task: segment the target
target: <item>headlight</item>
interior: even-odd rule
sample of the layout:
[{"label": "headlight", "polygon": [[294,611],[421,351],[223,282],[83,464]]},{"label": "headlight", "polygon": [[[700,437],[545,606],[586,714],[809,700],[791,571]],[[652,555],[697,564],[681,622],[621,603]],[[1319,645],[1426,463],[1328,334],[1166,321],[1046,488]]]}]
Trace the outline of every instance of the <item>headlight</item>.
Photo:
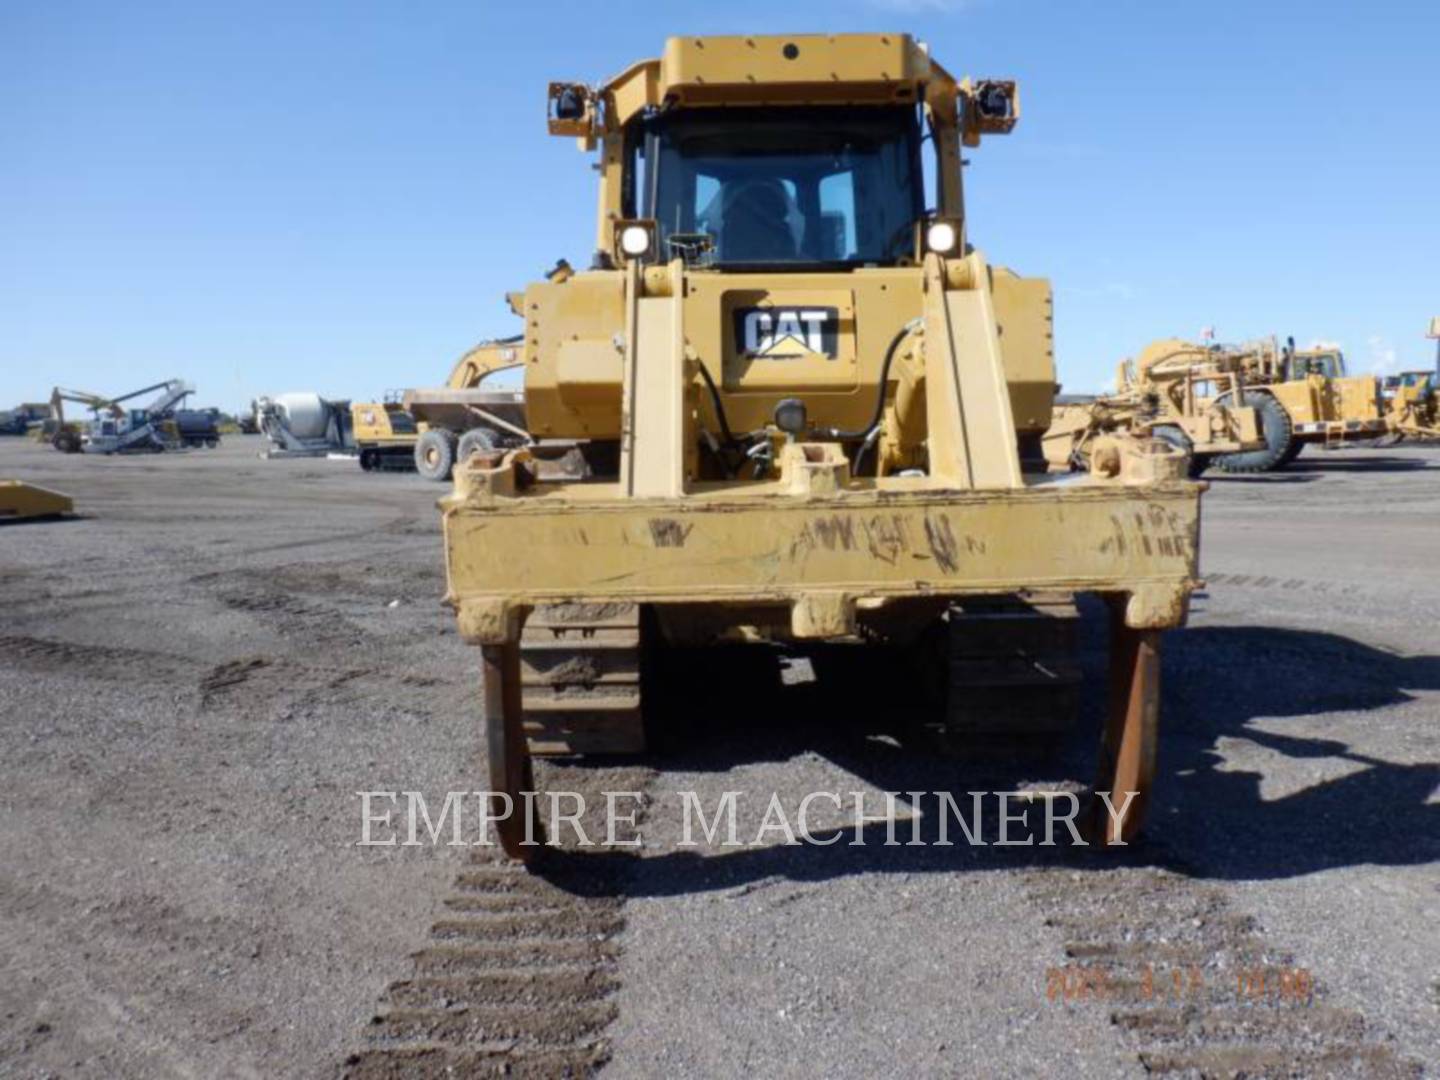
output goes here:
[{"label": "headlight", "polygon": [[642,256],[648,252],[651,246],[650,231],[642,225],[631,225],[624,228],[621,233],[620,240],[622,251],[627,255],[633,257]]},{"label": "headlight", "polygon": [[957,244],[958,234],[954,225],[948,222],[941,221],[930,224],[926,236],[926,241],[928,249],[940,254],[947,254],[954,250]]},{"label": "headlight", "polygon": [[787,435],[793,438],[805,432],[808,427],[806,406],[802,400],[795,398],[784,398],[775,406],[774,419],[777,427]]}]

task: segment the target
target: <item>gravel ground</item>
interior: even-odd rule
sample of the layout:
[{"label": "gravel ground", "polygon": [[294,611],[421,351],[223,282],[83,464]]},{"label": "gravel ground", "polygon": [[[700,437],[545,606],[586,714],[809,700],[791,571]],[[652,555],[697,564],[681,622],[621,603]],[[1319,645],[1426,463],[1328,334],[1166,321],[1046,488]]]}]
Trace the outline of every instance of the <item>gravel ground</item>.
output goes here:
[{"label": "gravel ground", "polygon": [[[1163,759],[1151,838],[1117,859],[1057,848],[882,847],[883,821],[867,826],[867,846],[684,846],[679,791],[696,791],[708,806],[735,790],[742,839],[753,840],[773,792],[792,816],[806,791],[866,792],[878,813],[881,792],[1072,788],[1089,777],[1100,700],[1086,696],[1086,725],[1045,761],[958,763],[908,750],[892,736],[871,674],[817,663],[815,684],[700,666],[695,708],[675,717],[686,737],[642,761],[603,767],[541,767],[546,786],[647,792],[640,853],[559,853],[536,879],[507,870],[482,849],[359,846],[359,790],[475,790],[479,779],[477,665],[443,607],[436,488],[406,474],[365,475],[348,462],[257,460],[258,439],[235,437],[218,450],[145,458],[69,458],[19,439],[0,440],[0,471],[74,494],[78,520],[0,526],[0,1076],[423,1075],[484,1070],[510,1048],[544,1044],[527,1066],[535,1076],[599,1066],[616,1076],[871,1076],[905,1069],[923,1075],[1417,1075],[1440,1057],[1440,653],[1434,641],[1440,602],[1440,448],[1309,452],[1276,477],[1216,478],[1205,504],[1203,563],[1209,585],[1187,629],[1166,637]],[[848,816],[819,803],[812,828],[844,828]],[[1087,668],[1104,670],[1098,643],[1087,633]]]}]

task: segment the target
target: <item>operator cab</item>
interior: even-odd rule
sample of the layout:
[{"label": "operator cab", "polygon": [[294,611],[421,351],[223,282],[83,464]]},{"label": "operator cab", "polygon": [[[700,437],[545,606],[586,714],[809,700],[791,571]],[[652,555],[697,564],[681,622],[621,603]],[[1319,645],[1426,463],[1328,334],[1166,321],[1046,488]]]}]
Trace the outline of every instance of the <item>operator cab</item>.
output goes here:
[{"label": "operator cab", "polygon": [[916,225],[925,215],[918,111],[913,105],[856,107],[753,107],[659,112],[638,121],[639,132],[630,161],[633,187],[639,190],[629,213],[655,221],[662,260],[682,256],[691,264],[728,268],[799,268],[902,265],[914,262]]},{"label": "operator cab", "polygon": [[1289,381],[1299,380],[1313,374],[1332,379],[1344,377],[1346,372],[1343,355],[1339,350],[1314,350],[1291,354],[1287,377]]}]

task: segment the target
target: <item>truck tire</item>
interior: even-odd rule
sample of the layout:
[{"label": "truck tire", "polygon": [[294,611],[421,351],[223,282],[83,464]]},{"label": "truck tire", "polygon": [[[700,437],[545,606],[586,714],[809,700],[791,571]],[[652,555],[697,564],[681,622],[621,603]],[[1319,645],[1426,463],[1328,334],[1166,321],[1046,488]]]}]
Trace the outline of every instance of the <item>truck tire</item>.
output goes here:
[{"label": "truck tire", "polygon": [[498,445],[495,433],[488,429],[478,427],[469,430],[460,437],[455,462],[464,463],[472,453],[479,451],[487,451],[495,449]]},{"label": "truck tire", "polygon": [[[1257,409],[1261,433],[1267,446],[1253,451],[1216,455],[1214,462],[1224,471],[1230,473],[1258,473],[1276,470],[1284,465],[1295,441],[1291,418],[1279,401],[1269,394],[1253,391],[1245,391],[1243,404]],[[1223,395],[1216,403],[1228,404],[1232,395]]]},{"label": "truck tire", "polygon": [[81,446],[79,436],[69,431],[61,431],[53,437],[52,444],[57,451],[69,454],[79,452]]},{"label": "truck tire", "polygon": [[425,432],[418,438],[414,453],[416,470],[424,479],[439,482],[449,481],[456,458],[456,447],[455,436],[451,432],[431,429]]},{"label": "truck tire", "polygon": [[1191,440],[1180,427],[1173,425],[1158,425],[1151,430],[1151,436],[1183,452],[1187,455],[1186,469],[1188,478],[1199,479],[1213,461],[1211,455],[1195,455]]}]

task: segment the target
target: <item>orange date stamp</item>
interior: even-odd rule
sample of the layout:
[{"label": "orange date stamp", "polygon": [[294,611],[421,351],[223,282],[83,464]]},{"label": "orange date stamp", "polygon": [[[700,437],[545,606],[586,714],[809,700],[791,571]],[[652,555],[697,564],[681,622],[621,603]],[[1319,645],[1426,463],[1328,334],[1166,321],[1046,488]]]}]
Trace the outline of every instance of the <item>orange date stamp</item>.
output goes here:
[{"label": "orange date stamp", "polygon": [[1197,965],[1177,966],[1145,965],[1134,973],[1119,974],[1106,965],[1071,965],[1046,968],[1045,997],[1051,1003],[1113,1002],[1178,1004],[1212,997],[1216,992],[1230,995],[1235,1003],[1310,1004],[1314,994],[1314,981],[1309,969],[1291,966],[1263,965],[1244,967],[1220,976],[1205,971]]}]

